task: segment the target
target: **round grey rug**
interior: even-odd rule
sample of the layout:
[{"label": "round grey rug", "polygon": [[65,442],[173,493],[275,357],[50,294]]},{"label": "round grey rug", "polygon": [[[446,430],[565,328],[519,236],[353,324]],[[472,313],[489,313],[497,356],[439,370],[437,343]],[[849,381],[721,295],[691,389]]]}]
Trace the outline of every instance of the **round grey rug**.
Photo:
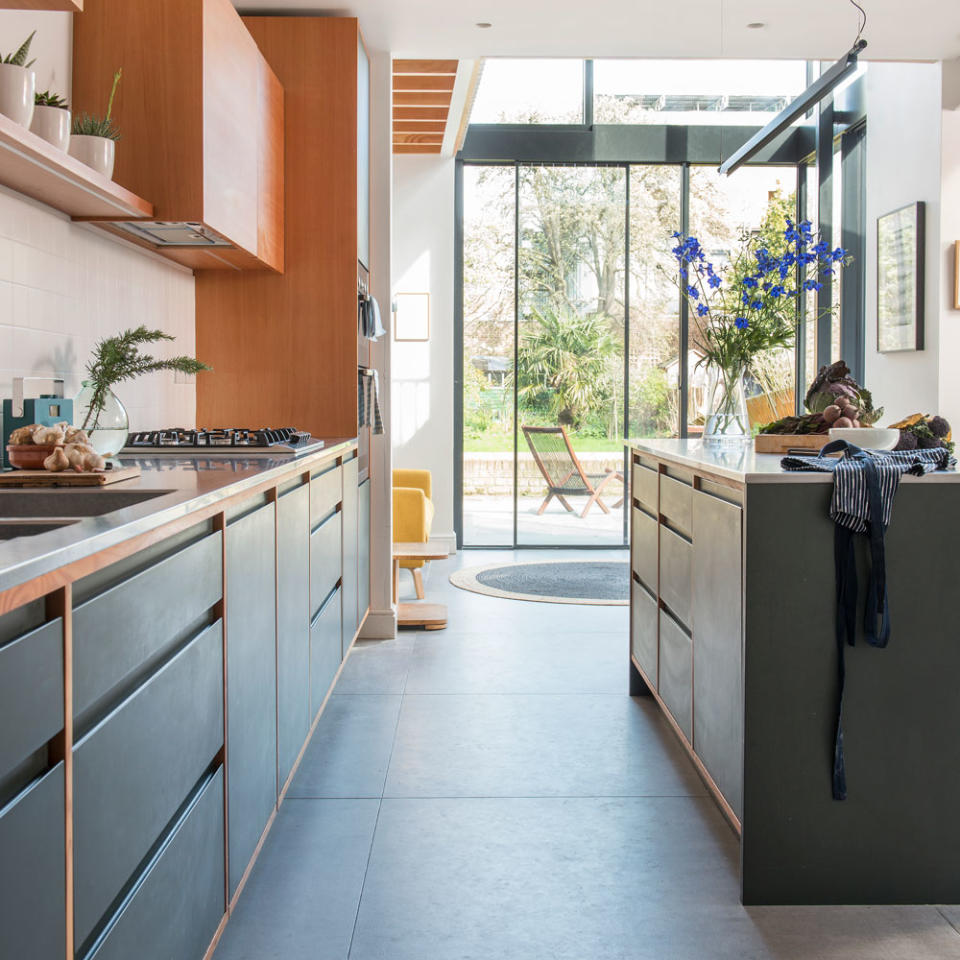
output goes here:
[{"label": "round grey rug", "polygon": [[456,587],[485,595],[520,600],[560,603],[606,605],[627,605],[629,601],[629,563],[625,561],[577,560],[540,561],[497,564],[459,570],[450,575],[450,582]]}]

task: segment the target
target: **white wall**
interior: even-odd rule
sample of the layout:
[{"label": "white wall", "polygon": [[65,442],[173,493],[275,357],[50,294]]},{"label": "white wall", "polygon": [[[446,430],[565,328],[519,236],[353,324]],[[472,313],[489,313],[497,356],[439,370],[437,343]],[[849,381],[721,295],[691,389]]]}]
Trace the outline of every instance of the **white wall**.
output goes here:
[{"label": "white wall", "polygon": [[[177,338],[175,343],[158,347],[156,354],[191,353],[195,350],[194,283],[191,272],[115,241],[87,226],[73,224],[64,214],[0,187],[0,397],[9,397],[13,376],[63,376],[68,397],[79,391],[85,363],[97,339],[140,324],[161,328]],[[69,96],[71,49],[71,14],[11,12],[0,12],[0,49],[5,55],[15,49],[35,26],[38,30],[32,50],[39,89],[49,88]],[[195,389],[192,383],[175,383],[173,374],[156,374],[121,386],[117,391],[128,410],[133,430],[173,425],[190,427],[195,424]]]},{"label": "white wall", "polygon": [[[867,235],[865,384],[886,412],[885,422],[891,422],[913,412],[937,412],[939,408],[939,350],[941,257],[940,253],[941,111],[942,94],[940,64],[870,63],[866,76],[867,90],[866,231]],[[924,334],[925,347],[922,351],[887,354],[877,353],[877,217],[918,200],[926,203],[926,310]]]},{"label": "white wall", "polygon": [[453,471],[454,419],[453,369],[454,365],[454,159],[430,155],[394,156],[393,189],[393,293],[430,293],[430,338],[428,342],[392,342],[392,419],[394,466],[400,468],[424,468],[432,470],[435,516],[431,538],[445,541],[452,551],[456,546],[453,525],[454,494]]},{"label": "white wall", "polygon": [[941,217],[938,256],[940,275],[939,290],[931,290],[931,296],[938,296],[940,304],[939,354],[939,412],[949,420],[960,435],[960,313],[955,306],[955,245],[960,242],[960,110],[947,110],[942,113],[941,158],[942,183],[941,190]]}]

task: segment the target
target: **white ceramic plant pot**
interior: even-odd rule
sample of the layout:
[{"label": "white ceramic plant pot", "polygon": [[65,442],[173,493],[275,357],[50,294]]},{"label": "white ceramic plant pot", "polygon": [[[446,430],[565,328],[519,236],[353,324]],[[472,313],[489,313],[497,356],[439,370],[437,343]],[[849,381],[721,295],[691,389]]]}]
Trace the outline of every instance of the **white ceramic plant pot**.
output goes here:
[{"label": "white ceramic plant pot", "polygon": [[22,126],[29,128],[34,113],[35,79],[35,72],[25,67],[8,64],[0,64],[0,112]]},{"label": "white ceramic plant pot", "polygon": [[69,154],[106,177],[112,180],[115,158],[115,141],[109,138],[85,135],[71,135],[69,143]]},{"label": "white ceramic plant pot", "polygon": [[62,108],[42,105],[37,105],[34,109],[34,113],[30,128],[32,132],[36,134],[62,151],[67,151],[70,139],[71,119],[70,111]]}]

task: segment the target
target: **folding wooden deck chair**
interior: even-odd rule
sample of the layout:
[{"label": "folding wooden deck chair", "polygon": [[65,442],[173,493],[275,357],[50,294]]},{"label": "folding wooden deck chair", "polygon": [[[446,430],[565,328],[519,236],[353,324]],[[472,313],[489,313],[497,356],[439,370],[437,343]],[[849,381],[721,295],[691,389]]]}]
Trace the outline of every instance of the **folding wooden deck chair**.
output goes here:
[{"label": "folding wooden deck chair", "polygon": [[[579,517],[585,518],[595,502],[605,513],[610,514],[610,508],[599,498],[605,487],[613,480],[619,480],[622,484],[624,479],[620,472],[607,468],[606,474],[588,476],[579,461],[564,427],[543,427],[521,426],[532,455],[548,486],[547,496],[537,511],[537,515],[542,515],[553,497],[557,499],[568,512],[575,512],[565,497],[570,496],[586,495],[590,498]],[[613,507],[622,507],[623,497]]]}]

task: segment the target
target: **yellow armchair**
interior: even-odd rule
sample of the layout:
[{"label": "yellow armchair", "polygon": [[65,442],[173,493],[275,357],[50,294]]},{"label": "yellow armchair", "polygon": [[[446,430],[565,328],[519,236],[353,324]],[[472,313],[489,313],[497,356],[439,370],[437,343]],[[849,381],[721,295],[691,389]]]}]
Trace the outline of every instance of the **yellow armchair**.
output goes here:
[{"label": "yellow armchair", "polygon": [[[393,473],[393,542],[428,543],[435,510],[431,500],[432,480],[430,470],[395,469]],[[424,599],[422,569],[426,560],[400,560],[400,566],[412,570],[418,599]]]}]

